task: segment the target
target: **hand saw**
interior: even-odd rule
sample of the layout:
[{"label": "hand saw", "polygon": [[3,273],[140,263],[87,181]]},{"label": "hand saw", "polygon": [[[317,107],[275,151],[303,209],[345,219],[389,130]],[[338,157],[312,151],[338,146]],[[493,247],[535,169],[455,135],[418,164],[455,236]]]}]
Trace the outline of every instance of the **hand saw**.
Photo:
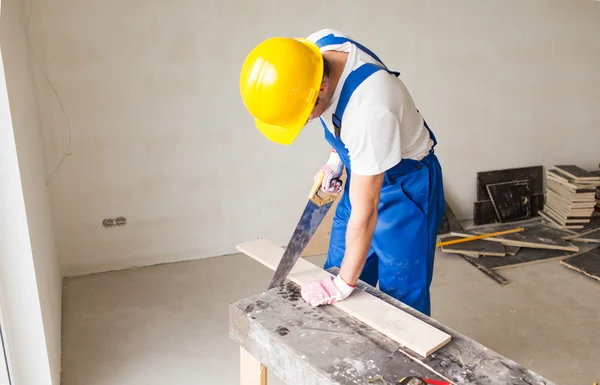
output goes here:
[{"label": "hand saw", "polygon": [[[275,272],[268,289],[278,286],[284,283],[289,273],[295,264],[334,202],[339,193],[329,193],[323,192],[320,188],[325,174],[321,170],[308,196],[309,200],[302,214],[295,230],[285,250],[282,258]],[[335,178],[331,183],[337,183],[341,186],[341,180]]]}]

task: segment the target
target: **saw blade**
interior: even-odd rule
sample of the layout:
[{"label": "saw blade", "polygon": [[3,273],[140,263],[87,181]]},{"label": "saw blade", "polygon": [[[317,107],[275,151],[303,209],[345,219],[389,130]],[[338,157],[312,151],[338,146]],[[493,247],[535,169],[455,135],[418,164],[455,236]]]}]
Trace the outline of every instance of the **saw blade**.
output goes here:
[{"label": "saw blade", "polygon": [[316,231],[323,219],[333,204],[333,201],[319,206],[310,199],[307,204],[296,228],[285,250],[282,258],[277,268],[268,288],[269,289],[283,284],[291,270]]}]

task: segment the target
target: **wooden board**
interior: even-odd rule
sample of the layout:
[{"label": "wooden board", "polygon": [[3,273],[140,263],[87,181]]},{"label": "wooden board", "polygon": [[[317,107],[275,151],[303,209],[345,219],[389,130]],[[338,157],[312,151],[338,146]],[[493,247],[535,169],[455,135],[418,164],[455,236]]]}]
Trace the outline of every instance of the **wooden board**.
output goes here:
[{"label": "wooden board", "polygon": [[[444,246],[441,247],[441,251],[449,253],[463,253],[469,255],[478,255],[499,256],[503,257],[507,254],[504,247],[501,243],[485,241],[486,240],[475,240],[472,241]],[[463,238],[456,236],[452,236],[441,239],[442,242]]]},{"label": "wooden board", "polygon": [[525,180],[529,181],[529,186],[531,194],[544,194],[544,175],[543,166],[534,166],[532,167],[527,167],[508,169],[479,172],[477,174],[477,201],[486,201],[491,199],[486,189],[486,185],[491,184],[521,180]]},{"label": "wooden board", "polygon": [[501,222],[507,222],[523,220],[531,218],[531,208],[529,183],[526,179],[521,181],[505,182],[490,184],[486,186],[489,195],[497,215]]},{"label": "wooden board", "polygon": [[578,242],[591,243],[600,243],[600,221],[597,219],[591,222],[589,228],[583,230],[575,234],[569,235],[562,238],[568,241],[570,240]]},{"label": "wooden board", "polygon": [[531,197],[531,217],[534,217],[538,215],[539,211],[543,210],[545,205],[545,196],[542,192],[541,194],[532,194]]},{"label": "wooden board", "polygon": [[445,199],[445,211],[443,219],[438,232],[439,235],[448,234],[449,232],[459,230],[463,228],[447,201]]},{"label": "wooden board", "polygon": [[563,259],[574,254],[574,252],[569,252],[561,250],[538,249],[526,248],[521,248],[517,254],[513,256],[507,256],[502,258],[494,257],[481,257],[477,260],[479,264],[489,269],[495,270],[518,266],[521,266],[535,263],[546,262],[558,259]]},{"label": "wooden board", "polygon": [[600,281],[600,248],[596,248],[592,250],[585,253],[562,260],[561,263],[567,267],[582,273],[593,279]]},{"label": "wooden board", "polygon": [[[450,341],[450,335],[439,330],[407,313],[400,310],[372,296],[361,290],[356,290],[350,297],[343,301],[333,304],[338,308],[391,338],[425,358]],[[277,268],[283,254],[284,249],[265,239],[258,239],[237,245],[237,249],[273,270]],[[300,258],[287,277],[296,284],[301,285],[313,279],[332,276],[331,274],[307,261]]]},{"label": "wooden board", "polygon": [[476,226],[482,225],[491,224],[500,222],[495,210],[493,204],[491,200],[486,200],[484,201],[478,201],[474,202],[473,207],[473,221]]},{"label": "wooden board", "polygon": [[557,223],[556,219],[542,211],[541,213],[540,211],[540,215],[544,220],[545,222],[552,226],[562,229],[583,229],[584,225],[582,224],[563,224]]},{"label": "wooden board", "polygon": [[586,180],[596,181],[600,180],[600,176],[597,175],[589,171],[583,169],[578,166],[574,165],[555,165],[554,167],[560,172],[575,180],[585,181]]},{"label": "wooden board", "polygon": [[[523,232],[504,235],[503,236],[484,238],[488,241],[494,241],[513,246],[548,249],[558,250],[573,251],[577,252],[580,249],[575,245],[562,239],[565,236],[571,234],[557,228],[539,223],[531,223],[518,226],[526,228]],[[493,225],[481,227],[467,231],[457,232],[452,232],[451,235],[466,237],[476,235],[511,229],[516,225],[506,224],[502,225]]]},{"label": "wooden board", "polygon": [[[498,223],[499,220],[493,204],[491,200],[487,200],[483,201],[476,201],[473,205],[473,222],[476,226]],[[533,194],[530,196],[531,208],[531,217],[535,217],[538,216],[540,211],[544,209],[545,199],[545,195],[543,194]]]}]

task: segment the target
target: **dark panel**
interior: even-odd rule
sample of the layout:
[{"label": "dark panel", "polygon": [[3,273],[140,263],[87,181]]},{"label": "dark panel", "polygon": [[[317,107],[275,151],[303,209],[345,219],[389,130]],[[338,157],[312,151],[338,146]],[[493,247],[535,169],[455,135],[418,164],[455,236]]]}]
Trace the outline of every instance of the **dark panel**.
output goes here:
[{"label": "dark panel", "polygon": [[475,225],[481,225],[497,223],[499,221],[495,210],[493,204],[490,199],[485,201],[480,201],[474,202],[473,209],[473,220]]},{"label": "dark panel", "polygon": [[497,184],[488,184],[486,188],[490,196],[497,215],[501,222],[507,222],[525,220],[531,218],[531,208],[529,183],[526,179],[521,181],[496,183]]},{"label": "dark panel", "polygon": [[514,181],[521,180],[528,180],[531,194],[544,194],[543,179],[543,166],[531,166],[533,167],[528,167],[509,169],[491,171],[479,172],[477,174],[477,201],[486,201],[491,199],[486,189],[486,185],[491,184]]},{"label": "dark panel", "polygon": [[452,231],[462,230],[462,226],[449,205],[445,200],[445,212],[438,234],[446,234]]},{"label": "dark panel", "polygon": [[[488,200],[489,201],[480,201],[474,202],[473,213],[473,220],[475,225],[483,225],[496,223],[500,222],[494,208],[492,201]],[[539,211],[543,210],[544,206],[544,194],[534,194],[530,196],[531,208],[531,217],[539,216]]]},{"label": "dark panel", "polygon": [[515,256],[495,257],[483,256],[477,259],[478,263],[489,269],[494,269],[539,261],[568,256],[575,253],[571,252],[559,250],[525,248],[521,248]]},{"label": "dark panel", "polygon": [[582,273],[596,280],[600,281],[600,248],[596,248],[586,253],[568,258],[561,261],[561,265],[562,264],[572,269]]},{"label": "dark panel", "polygon": [[578,166],[574,165],[555,165],[554,167],[564,174],[574,179],[578,179],[582,178],[587,179],[598,179],[598,175],[589,171],[583,169]]},{"label": "dark panel", "polygon": [[534,217],[539,215],[538,213],[544,209],[545,199],[545,198],[544,194],[532,194],[530,198],[531,202],[531,216]]}]

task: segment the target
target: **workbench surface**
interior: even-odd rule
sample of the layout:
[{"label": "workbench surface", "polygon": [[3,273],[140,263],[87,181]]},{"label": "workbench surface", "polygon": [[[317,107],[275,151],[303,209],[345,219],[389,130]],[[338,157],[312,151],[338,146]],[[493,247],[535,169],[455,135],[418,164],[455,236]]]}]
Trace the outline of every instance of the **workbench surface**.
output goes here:
[{"label": "workbench surface", "polygon": [[444,326],[363,282],[359,282],[358,287],[452,335],[452,341],[425,359],[403,348],[396,342],[333,306],[311,307],[300,297],[299,288],[296,284],[290,283],[239,301],[230,305],[230,337],[262,363],[273,373],[290,385],[334,384],[343,385],[367,384],[368,379],[381,375],[391,384],[404,377],[412,375],[441,380],[446,380],[456,384],[480,384],[493,385],[520,384],[553,385],[553,383],[461,334]]}]

